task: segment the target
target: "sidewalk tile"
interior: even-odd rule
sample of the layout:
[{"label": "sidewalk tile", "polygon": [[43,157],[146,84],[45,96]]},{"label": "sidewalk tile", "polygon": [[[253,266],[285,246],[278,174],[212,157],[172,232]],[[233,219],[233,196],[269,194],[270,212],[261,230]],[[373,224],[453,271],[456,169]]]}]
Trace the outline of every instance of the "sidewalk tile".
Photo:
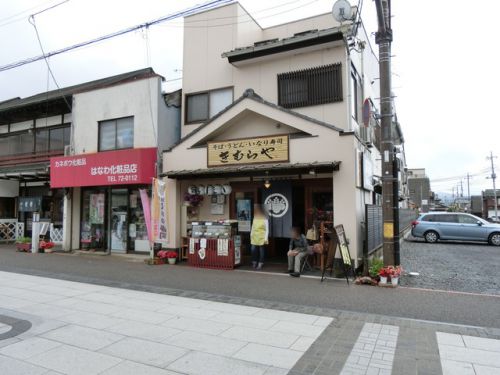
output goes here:
[{"label": "sidewalk tile", "polygon": [[103,371],[120,363],[121,359],[116,358],[106,355],[66,345],[63,345],[31,358],[27,361],[33,364],[42,366],[49,369],[69,375],[93,375],[98,374]]},{"label": "sidewalk tile", "polygon": [[442,359],[446,359],[465,362],[482,365],[494,367],[500,367],[500,355],[496,355],[489,351],[475,349],[455,347],[454,346],[440,345],[440,354]]},{"label": "sidewalk tile", "polygon": [[[185,331],[164,341],[165,343],[192,350],[194,350],[212,354],[228,356],[232,355],[245,346],[248,342],[222,337],[203,334],[190,331]],[[244,338],[243,336],[239,338]]]},{"label": "sidewalk tile", "polygon": [[206,310],[202,308],[184,306],[168,305],[167,306],[158,310],[159,313],[163,313],[168,314],[173,317],[177,316],[184,317],[190,317],[200,319],[207,319],[214,316],[219,313],[216,311]]},{"label": "sidewalk tile", "polygon": [[470,348],[483,350],[492,351],[500,353],[500,340],[494,339],[485,338],[468,336],[464,335],[462,337],[464,341],[467,348]]},{"label": "sidewalk tile", "polygon": [[103,349],[101,352],[117,357],[134,361],[149,365],[160,367],[164,367],[173,361],[183,356],[187,351],[178,347],[155,342],[132,338],[128,337]]},{"label": "sidewalk tile", "polygon": [[191,352],[169,365],[168,369],[186,374],[195,375],[263,375],[267,369],[267,366],[257,364],[230,358],[199,352]]},{"label": "sidewalk tile", "polygon": [[101,349],[122,339],[124,336],[113,333],[86,327],[84,327],[73,325],[68,325],[46,333],[42,335],[45,338],[86,349],[95,351]]},{"label": "sidewalk tile", "polygon": [[48,369],[24,362],[20,360],[0,355],[0,374],[17,375],[41,375],[45,373]]},{"label": "sidewalk tile", "polygon": [[292,333],[303,336],[315,338],[319,337],[324,330],[324,327],[314,326],[305,324],[280,321],[270,328],[271,331],[288,333]]},{"label": "sidewalk tile", "polygon": [[201,319],[181,317],[175,317],[168,320],[161,325],[163,326],[175,328],[182,330],[186,330],[209,334],[217,335],[223,332],[231,327],[231,325],[219,322],[215,322],[213,321],[207,322],[207,320]]},{"label": "sidewalk tile", "polygon": [[277,310],[263,309],[255,314],[254,316],[264,318],[290,322],[295,323],[310,324],[312,325],[318,318],[317,316],[298,313]]},{"label": "sidewalk tile", "polygon": [[302,355],[303,353],[296,351],[257,344],[250,343],[233,356],[235,358],[252,362],[261,363],[265,365],[273,366],[283,368],[291,369]]},{"label": "sidewalk tile", "polygon": [[329,326],[334,319],[330,317],[328,317],[320,316],[314,323],[313,325],[322,327],[326,327]]},{"label": "sidewalk tile", "polygon": [[454,346],[465,347],[465,345],[461,335],[456,334],[452,334],[441,332],[436,332],[436,336],[437,338],[438,344],[443,345],[450,345]]},{"label": "sidewalk tile", "polygon": [[443,360],[442,358],[441,362],[443,373],[443,375],[475,375],[475,372],[473,368],[472,364],[468,363],[455,361],[451,360]]},{"label": "sidewalk tile", "polygon": [[300,336],[297,340],[290,348],[290,349],[304,352],[309,349],[310,346],[315,342],[315,338]]},{"label": "sidewalk tile", "polygon": [[270,367],[265,371],[264,375],[287,375],[289,371],[288,369],[279,368],[275,367]]},{"label": "sidewalk tile", "polygon": [[500,368],[498,367],[493,367],[478,365],[475,364],[473,365],[476,375],[496,375],[500,374]]},{"label": "sidewalk tile", "polygon": [[251,306],[237,305],[227,303],[215,302],[208,302],[203,308],[203,309],[220,312],[224,312],[237,314],[244,315],[253,315],[258,314],[264,311],[270,311],[268,310],[263,310],[263,309]]},{"label": "sidewalk tile", "polygon": [[61,345],[61,343],[54,341],[38,337],[33,337],[2,348],[0,350],[0,354],[8,356],[19,359],[25,359],[45,352]]},{"label": "sidewalk tile", "polygon": [[221,322],[234,325],[238,325],[245,326],[253,328],[257,328],[268,329],[277,323],[277,320],[264,318],[260,318],[252,316],[247,316],[229,313],[220,313],[210,318],[211,321]]},{"label": "sidewalk tile", "polygon": [[234,339],[246,340],[244,341],[279,347],[284,348],[288,348],[298,340],[300,336],[289,333],[275,332],[267,330],[237,326],[229,329],[221,334],[220,336]]},{"label": "sidewalk tile", "polygon": [[150,324],[143,323],[134,321],[124,321],[104,329],[107,331],[117,333],[122,335],[134,337],[143,339],[151,341],[162,342],[171,337],[182,332],[181,330],[173,328],[160,325]]},{"label": "sidewalk tile", "polygon": [[156,312],[144,310],[126,308],[109,314],[113,317],[129,320],[152,324],[160,324],[174,317],[174,314],[170,314],[163,312]]},{"label": "sidewalk tile", "polygon": [[104,329],[111,326],[115,325],[122,320],[118,318],[107,315],[101,314],[76,312],[71,314],[58,318],[58,320],[68,323],[74,324],[91,328],[98,329]]},{"label": "sidewalk tile", "polygon": [[129,361],[124,361],[119,364],[101,373],[100,375],[179,375],[179,373],[167,370],[138,363]]}]

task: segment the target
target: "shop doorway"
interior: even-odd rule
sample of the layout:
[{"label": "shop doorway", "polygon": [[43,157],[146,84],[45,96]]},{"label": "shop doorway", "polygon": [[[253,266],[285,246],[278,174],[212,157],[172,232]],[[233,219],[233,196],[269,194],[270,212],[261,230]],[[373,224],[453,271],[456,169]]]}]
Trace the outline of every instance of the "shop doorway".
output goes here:
[{"label": "shop doorway", "polygon": [[121,187],[117,188],[87,188],[82,191],[81,240],[81,248],[86,250],[109,251],[113,253],[144,252],[149,252],[149,243],[145,218],[139,191],[139,187]]},{"label": "shop doorway", "polygon": [[[320,223],[324,221],[333,222],[333,191],[331,179],[305,179],[303,180],[291,180],[292,188],[291,206],[292,214],[292,225],[300,228],[301,232],[305,234],[314,225],[319,231]],[[230,218],[239,221],[239,233],[242,239],[242,252],[244,259],[244,264],[250,264],[250,236],[251,222],[253,218],[253,204],[263,204],[263,193],[266,188],[263,182],[257,182],[232,183]],[[288,229],[283,231],[284,237],[271,236],[267,248],[265,268],[269,271],[281,272],[286,270],[287,264],[287,253],[289,244]],[[251,216],[246,215],[247,210],[242,207],[252,207]]]},{"label": "shop doorway", "polygon": [[111,228],[110,235],[110,248],[111,252],[123,253],[127,253],[128,237],[128,189],[111,189],[111,205],[110,222],[109,227]]}]

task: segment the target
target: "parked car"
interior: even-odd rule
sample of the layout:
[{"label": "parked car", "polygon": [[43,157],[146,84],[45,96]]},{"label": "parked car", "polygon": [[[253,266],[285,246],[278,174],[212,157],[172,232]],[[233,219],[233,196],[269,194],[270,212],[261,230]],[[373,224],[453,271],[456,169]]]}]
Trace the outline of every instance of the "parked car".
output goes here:
[{"label": "parked car", "polygon": [[438,213],[426,213],[419,216],[412,224],[412,236],[419,238],[424,238],[427,243],[434,243],[441,240],[478,241],[487,242],[491,245],[500,246],[500,225],[491,223],[476,216],[465,213],[449,213],[442,212]]}]

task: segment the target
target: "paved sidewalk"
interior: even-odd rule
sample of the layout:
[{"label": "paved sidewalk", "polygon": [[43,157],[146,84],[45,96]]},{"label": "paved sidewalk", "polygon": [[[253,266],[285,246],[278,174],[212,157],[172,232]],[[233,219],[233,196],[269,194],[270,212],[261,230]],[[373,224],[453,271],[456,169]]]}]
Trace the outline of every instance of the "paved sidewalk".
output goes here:
[{"label": "paved sidewalk", "polygon": [[144,292],[0,271],[0,375],[102,374],[107,375],[147,374],[159,375],[188,374],[330,375],[339,374],[398,374],[473,374],[477,375],[500,374],[500,330],[420,321],[383,316],[323,309],[320,315],[296,312],[307,311],[308,307],[212,295],[201,293],[194,298]]}]

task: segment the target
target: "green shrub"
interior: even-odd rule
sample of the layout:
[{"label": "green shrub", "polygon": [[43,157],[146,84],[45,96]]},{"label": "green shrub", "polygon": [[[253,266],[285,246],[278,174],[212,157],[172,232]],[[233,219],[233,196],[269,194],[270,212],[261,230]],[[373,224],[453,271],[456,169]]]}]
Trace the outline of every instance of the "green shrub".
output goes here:
[{"label": "green shrub", "polygon": [[375,277],[378,276],[380,269],[382,269],[384,267],[384,263],[382,259],[376,258],[375,258],[371,260],[369,268],[369,273],[371,277]]},{"label": "green shrub", "polygon": [[31,237],[19,237],[16,241],[16,243],[24,244],[31,243],[32,239]]}]

